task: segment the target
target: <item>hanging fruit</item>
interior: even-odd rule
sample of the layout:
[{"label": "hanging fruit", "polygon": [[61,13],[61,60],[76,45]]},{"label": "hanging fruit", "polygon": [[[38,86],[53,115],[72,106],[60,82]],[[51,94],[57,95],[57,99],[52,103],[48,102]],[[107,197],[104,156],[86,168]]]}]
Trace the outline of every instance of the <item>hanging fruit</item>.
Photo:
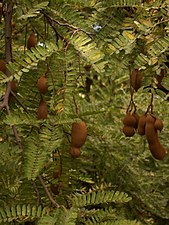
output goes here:
[{"label": "hanging fruit", "polygon": [[46,102],[42,99],[41,99],[37,112],[37,118],[40,119],[47,119],[48,114],[48,110]]},{"label": "hanging fruit", "polygon": [[166,149],[162,146],[158,138],[158,134],[156,129],[154,125],[155,125],[156,118],[152,115],[148,115],[146,119],[146,123],[145,130],[146,138],[148,142],[149,146],[149,148],[153,157],[158,160],[162,160],[166,155],[167,153]]},{"label": "hanging fruit", "polygon": [[132,87],[133,87],[133,88],[137,93],[138,90],[141,86],[141,82],[142,78],[139,70],[138,69],[134,69],[131,74],[130,82]]},{"label": "hanging fruit", "polygon": [[47,79],[46,79],[45,75],[43,75],[38,79],[37,84],[37,86],[40,93],[43,94],[47,93],[48,91]]},{"label": "hanging fruit", "polygon": [[37,43],[37,39],[35,34],[36,33],[32,32],[29,37],[27,41],[27,47],[29,51],[32,47],[36,47]]},{"label": "hanging fruit", "polygon": [[136,119],[133,114],[132,114],[129,112],[128,111],[125,117],[124,117],[122,121],[124,126],[123,125],[123,129],[122,129],[124,134],[125,134],[126,137],[132,137],[135,133],[135,128],[137,123]]},{"label": "hanging fruit", "polygon": [[12,90],[15,94],[17,92],[17,88],[16,83],[13,79],[11,82],[11,92]]},{"label": "hanging fruit", "polygon": [[164,125],[163,124],[162,120],[158,118],[156,118],[154,125],[155,129],[160,131],[161,132],[163,128]]},{"label": "hanging fruit", "polygon": [[80,157],[81,153],[80,148],[75,147],[71,146],[70,150],[70,154],[73,158],[77,158]]},{"label": "hanging fruit", "polygon": [[132,116],[135,118],[136,122],[134,126],[135,129],[139,128],[138,127],[139,120],[139,116],[136,111],[132,113]]},{"label": "hanging fruit", "polygon": [[5,73],[7,68],[6,67],[6,62],[4,60],[0,59],[0,71],[4,73]]},{"label": "hanging fruit", "polygon": [[128,126],[123,126],[123,133],[124,133],[126,137],[131,137],[135,134],[135,130],[134,127]]},{"label": "hanging fruit", "polygon": [[136,119],[135,118],[132,114],[128,112],[124,118],[123,119],[123,123],[124,125],[134,127],[136,123]]},{"label": "hanging fruit", "polygon": [[56,185],[51,183],[50,187],[53,194],[58,195],[59,195],[59,185]]},{"label": "hanging fruit", "polygon": [[77,158],[80,157],[81,152],[80,149],[84,144],[86,140],[87,136],[87,127],[85,122],[81,121],[82,122],[76,122],[72,123],[71,137],[71,141],[70,154],[73,158]]},{"label": "hanging fruit", "polygon": [[72,124],[71,139],[71,146],[78,148],[82,147],[82,144],[83,146],[86,140],[87,134],[87,130],[86,123],[82,121],[83,122],[75,122]]},{"label": "hanging fruit", "polygon": [[145,131],[146,119],[146,115],[144,114],[141,116],[140,117],[138,123],[138,134],[142,136],[143,135],[145,135]]}]

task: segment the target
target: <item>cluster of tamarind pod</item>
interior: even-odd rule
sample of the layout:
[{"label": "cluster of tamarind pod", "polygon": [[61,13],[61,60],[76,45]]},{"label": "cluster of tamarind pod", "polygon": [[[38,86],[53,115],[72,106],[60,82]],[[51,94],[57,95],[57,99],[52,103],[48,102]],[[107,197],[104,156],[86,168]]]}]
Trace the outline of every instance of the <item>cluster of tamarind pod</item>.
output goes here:
[{"label": "cluster of tamarind pod", "polygon": [[[48,108],[45,100],[43,99],[42,94],[44,94],[48,92],[48,88],[46,75],[42,75],[37,81],[37,87],[41,95],[41,99],[37,110],[37,118],[40,119],[47,119],[48,113]],[[36,36],[34,32],[32,32],[29,36],[27,42],[27,49],[30,50],[33,48],[35,48],[37,44],[37,40]]]},{"label": "cluster of tamarind pod", "polygon": [[70,154],[73,158],[77,158],[79,157],[81,153],[80,149],[84,144],[86,140],[87,136],[87,127],[85,122],[83,121],[79,122],[73,122],[72,124],[71,135],[71,139]]},{"label": "cluster of tamarind pod", "polygon": [[42,94],[44,94],[48,92],[48,89],[47,80],[45,76],[46,75],[42,75],[38,80],[37,83],[37,87],[41,95],[41,98],[38,109],[37,110],[37,118],[40,119],[46,119],[48,115],[48,108],[46,102],[42,97]]},{"label": "cluster of tamarind pod", "polygon": [[[85,122],[83,121],[79,121],[81,122],[73,122],[71,128],[71,135],[70,150],[70,154],[73,158],[77,158],[80,157],[81,153],[81,152],[80,148],[84,145],[87,137],[87,127]],[[62,186],[62,183],[58,183],[58,184],[51,183],[50,186],[50,188],[53,194],[55,195],[59,195],[59,191]],[[61,175],[61,174],[60,170],[57,170],[53,172],[53,178],[58,180]]]},{"label": "cluster of tamarind pod", "polygon": [[161,160],[166,156],[167,152],[167,151],[162,145],[159,140],[158,135],[158,131],[160,131],[161,132],[163,128],[163,123],[161,119],[156,117],[154,114],[149,114],[147,115],[146,113],[139,117],[137,113],[136,112],[132,113],[131,112],[127,112],[127,113],[123,119],[123,133],[124,133],[126,137],[132,137],[135,133],[137,129],[138,134],[142,136],[145,135],[149,146],[149,149],[152,155],[155,159]]}]

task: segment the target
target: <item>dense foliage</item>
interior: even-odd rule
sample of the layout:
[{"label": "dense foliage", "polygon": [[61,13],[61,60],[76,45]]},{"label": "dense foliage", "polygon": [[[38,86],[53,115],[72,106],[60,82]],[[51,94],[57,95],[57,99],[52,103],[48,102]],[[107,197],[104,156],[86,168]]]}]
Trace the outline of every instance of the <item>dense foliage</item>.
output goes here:
[{"label": "dense foliage", "polygon": [[[137,133],[131,138],[125,137],[122,131],[122,120],[132,101],[139,115],[143,114],[150,106],[154,113],[164,121],[164,130],[158,135],[162,144],[169,150],[168,94],[169,90],[168,81],[169,14],[169,7],[168,0],[149,0],[145,1],[137,0],[52,0],[48,1],[36,0],[4,0],[0,7],[0,58],[7,63],[7,69],[0,64],[0,94],[1,98],[0,135],[0,224],[58,224],[63,225],[84,224],[88,225],[97,224],[109,225],[146,224],[169,224],[169,192],[168,183],[169,177],[168,166],[169,160],[168,155],[161,161],[154,159],[149,151],[145,136],[141,137]],[[87,139],[81,150],[81,156],[75,159],[70,155],[71,127],[74,121],[85,121],[87,128]],[[133,90],[130,84],[130,74],[133,69],[138,69],[142,77],[141,86],[137,92]],[[47,80],[47,90],[40,92],[37,86],[37,80],[43,75]],[[35,47],[31,48],[27,41],[31,34],[36,34],[34,42]],[[47,104],[43,108],[43,115],[36,114],[41,100]]]}]

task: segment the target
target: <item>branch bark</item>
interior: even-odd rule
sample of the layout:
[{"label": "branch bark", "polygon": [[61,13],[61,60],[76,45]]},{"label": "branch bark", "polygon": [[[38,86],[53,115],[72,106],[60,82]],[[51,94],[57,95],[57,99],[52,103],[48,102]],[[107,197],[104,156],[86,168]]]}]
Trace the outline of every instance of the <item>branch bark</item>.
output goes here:
[{"label": "branch bark", "polygon": [[60,206],[55,202],[55,201],[51,195],[43,180],[41,176],[39,174],[38,178],[40,181],[49,199],[52,204],[57,208]]},{"label": "branch bark", "polygon": [[[13,8],[14,4],[13,1],[9,1],[11,2],[7,2],[5,6],[5,14],[4,18],[5,22],[5,53],[6,63],[12,61],[12,18]],[[9,81],[6,86],[6,91],[4,96],[3,101],[0,105],[0,110],[4,108],[6,108],[7,113],[9,116],[10,112],[9,103],[9,98],[11,91],[11,82]],[[19,136],[15,125],[13,125],[12,128],[13,132],[17,142],[18,146],[22,149],[21,141]],[[7,77],[11,76],[11,74],[9,70],[7,69],[5,73]]]},{"label": "branch bark", "polygon": [[[12,33],[12,21],[13,5],[13,1],[10,1],[10,2],[6,4],[5,21],[5,52],[6,62],[12,61],[12,37],[11,39]],[[10,76],[10,73],[7,69],[6,75],[9,76]]]}]

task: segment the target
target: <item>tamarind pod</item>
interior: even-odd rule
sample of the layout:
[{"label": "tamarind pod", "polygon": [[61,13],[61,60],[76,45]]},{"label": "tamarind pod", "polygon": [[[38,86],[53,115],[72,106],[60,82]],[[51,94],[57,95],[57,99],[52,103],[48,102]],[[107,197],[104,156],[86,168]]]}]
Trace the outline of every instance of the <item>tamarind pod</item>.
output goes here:
[{"label": "tamarind pod", "polygon": [[6,62],[4,60],[0,59],[0,71],[4,73],[5,73],[7,68],[6,67]]},{"label": "tamarind pod", "polygon": [[155,139],[158,139],[157,132],[154,126],[155,118],[150,115],[148,115],[146,119],[145,131],[146,137],[147,140],[149,144],[151,144],[155,142]]},{"label": "tamarind pod", "polygon": [[132,115],[133,115],[136,121],[134,128],[137,129],[138,128],[139,116],[135,111]]},{"label": "tamarind pod", "polygon": [[81,153],[80,148],[78,148],[71,146],[70,150],[70,154],[73,158],[77,158],[80,157]]},{"label": "tamarind pod", "polygon": [[127,126],[134,127],[136,124],[136,120],[134,116],[132,115],[130,114],[132,113],[127,113],[123,119],[122,121],[125,126]]},{"label": "tamarind pod", "polygon": [[160,142],[159,143],[158,135],[157,131],[154,125],[155,125],[155,118],[152,116],[147,116],[146,123],[145,131],[147,140],[149,144],[149,148],[153,157],[159,160],[162,160],[165,156],[167,153],[166,149],[162,146]]},{"label": "tamarind pod", "polygon": [[158,160],[162,160],[166,155],[167,154],[167,150],[162,146],[158,139],[159,138],[156,138],[154,143],[149,144],[149,148],[151,153],[154,158]]},{"label": "tamarind pod", "polygon": [[50,188],[53,194],[58,195],[59,193],[59,185],[55,185],[51,183]]},{"label": "tamarind pod", "polygon": [[138,134],[142,136],[143,135],[145,134],[145,130],[146,120],[146,115],[144,114],[141,116],[140,117],[138,123]]},{"label": "tamarind pod", "polygon": [[37,40],[34,32],[32,32],[29,37],[27,41],[27,47],[30,51],[31,48],[36,46],[37,44]]},{"label": "tamarind pod", "polygon": [[48,115],[48,110],[46,102],[42,99],[40,102],[37,112],[37,118],[40,119],[46,119]]},{"label": "tamarind pod", "polygon": [[87,130],[86,123],[82,121],[83,122],[76,122],[72,123],[71,138],[71,146],[78,148],[79,148],[83,145],[84,145],[85,142],[87,137]]},{"label": "tamarind pod", "polygon": [[124,125],[123,129],[123,133],[124,133],[126,137],[131,137],[135,134],[135,130],[134,127]]},{"label": "tamarind pod", "polygon": [[11,82],[11,89],[15,94],[17,92],[17,88],[16,83],[13,79]]},{"label": "tamarind pod", "polygon": [[153,123],[154,125],[156,118],[152,113],[150,116],[149,114],[146,118],[146,124],[149,123]]},{"label": "tamarind pod", "polygon": [[156,118],[154,125],[155,129],[159,130],[161,132],[163,128],[164,125],[163,124],[162,120],[158,118]]},{"label": "tamarind pod", "polygon": [[137,92],[141,85],[141,78],[140,71],[138,69],[134,69],[131,74],[131,80],[130,78],[131,84],[131,85],[136,92]]},{"label": "tamarind pod", "polygon": [[38,89],[42,95],[43,94],[44,94],[48,92],[48,88],[47,81],[46,77],[43,75],[38,79],[37,84]]},{"label": "tamarind pod", "polygon": [[146,125],[145,130],[146,138],[149,144],[153,144],[156,140],[154,140],[158,138],[156,138],[157,132],[154,127],[154,124],[150,123],[149,123],[147,124]]}]

